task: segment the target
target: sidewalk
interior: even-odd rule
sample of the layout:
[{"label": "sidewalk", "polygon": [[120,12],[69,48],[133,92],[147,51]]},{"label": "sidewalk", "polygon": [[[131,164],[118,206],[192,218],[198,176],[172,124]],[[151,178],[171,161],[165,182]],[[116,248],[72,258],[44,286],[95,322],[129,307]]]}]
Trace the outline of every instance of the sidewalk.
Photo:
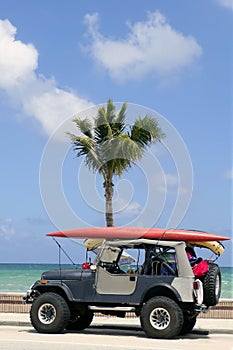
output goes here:
[{"label": "sidewalk", "polygon": [[[233,334],[233,319],[202,319],[198,318],[194,331],[202,332],[205,331],[210,333],[221,334]],[[135,327],[140,327],[140,322],[138,318],[125,318],[125,319],[110,317],[95,317],[91,325],[94,326],[103,326],[105,327],[110,326],[121,327],[119,326],[128,327],[132,326]],[[17,313],[0,313],[0,325],[11,326],[31,326],[29,314]]]}]

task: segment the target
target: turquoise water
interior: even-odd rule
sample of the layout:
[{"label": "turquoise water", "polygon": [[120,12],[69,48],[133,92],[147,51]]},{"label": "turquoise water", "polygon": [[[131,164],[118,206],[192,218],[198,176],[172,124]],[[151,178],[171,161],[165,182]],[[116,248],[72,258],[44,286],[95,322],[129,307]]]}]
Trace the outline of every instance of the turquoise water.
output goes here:
[{"label": "turquoise water", "polygon": [[233,267],[221,267],[222,283],[222,287],[221,298],[232,299],[233,299]]},{"label": "turquoise water", "polygon": [[[59,269],[58,264],[0,264],[0,292],[26,292],[29,286],[33,284],[36,280],[40,279],[41,273],[48,270],[53,269]],[[233,299],[233,267],[221,267],[222,281],[222,289],[221,298]],[[72,268],[72,265],[64,265],[63,268]]]},{"label": "turquoise water", "polygon": [[[53,269],[57,269],[59,268],[58,264],[0,264],[0,292],[26,292],[29,286],[31,286],[36,280],[40,279],[42,272]],[[72,268],[72,265],[64,265],[63,268]]]}]

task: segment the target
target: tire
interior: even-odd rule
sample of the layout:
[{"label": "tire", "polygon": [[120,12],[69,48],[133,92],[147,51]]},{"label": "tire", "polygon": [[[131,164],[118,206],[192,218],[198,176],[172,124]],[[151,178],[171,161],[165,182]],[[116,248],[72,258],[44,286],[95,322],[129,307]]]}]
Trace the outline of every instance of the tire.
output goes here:
[{"label": "tire", "polygon": [[40,333],[61,333],[65,328],[69,320],[70,316],[70,311],[67,303],[64,298],[59,295],[55,293],[44,293],[34,300],[31,308],[30,315],[31,322],[34,328]]},{"label": "tire", "polygon": [[203,279],[203,283],[204,297],[203,303],[207,306],[213,306],[217,304],[219,300],[221,292],[221,275],[219,267],[215,264],[213,263],[209,263],[209,269],[205,275]]},{"label": "tire", "polygon": [[184,316],[184,320],[183,325],[179,334],[181,335],[185,335],[191,332],[191,331],[194,327],[196,323],[196,316],[191,318],[190,318],[186,316]]},{"label": "tire", "polygon": [[93,319],[94,315],[92,311],[91,310],[87,310],[84,312],[78,312],[75,314],[73,314],[68,323],[66,327],[67,330],[82,330],[88,327],[91,323]]},{"label": "tire", "polygon": [[182,329],[183,323],[183,313],[181,309],[176,302],[169,298],[161,296],[157,296],[147,301],[142,308],[140,316],[141,325],[144,331],[148,337],[153,338],[158,338],[167,339],[172,338],[178,335]]}]

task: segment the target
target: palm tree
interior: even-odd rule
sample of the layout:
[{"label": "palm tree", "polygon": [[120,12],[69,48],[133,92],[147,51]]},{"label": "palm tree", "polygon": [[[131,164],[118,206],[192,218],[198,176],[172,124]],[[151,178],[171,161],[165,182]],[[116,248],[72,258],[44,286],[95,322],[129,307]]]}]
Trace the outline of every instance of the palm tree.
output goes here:
[{"label": "palm tree", "polygon": [[134,124],[129,126],[126,123],[126,112],[127,104],[123,103],[119,112],[117,114],[113,101],[108,99],[106,109],[104,105],[98,109],[98,113],[93,122],[87,118],[83,119],[77,118],[73,120],[82,136],[68,133],[75,152],[77,157],[84,156],[86,165],[90,169],[101,174],[104,180],[103,184],[105,192],[105,217],[107,226],[114,226],[112,201],[114,192],[113,187],[113,176],[121,177],[122,173],[142,158],[147,146],[163,139],[164,135],[159,127],[157,119],[147,115],[143,118],[139,117],[135,120]]}]

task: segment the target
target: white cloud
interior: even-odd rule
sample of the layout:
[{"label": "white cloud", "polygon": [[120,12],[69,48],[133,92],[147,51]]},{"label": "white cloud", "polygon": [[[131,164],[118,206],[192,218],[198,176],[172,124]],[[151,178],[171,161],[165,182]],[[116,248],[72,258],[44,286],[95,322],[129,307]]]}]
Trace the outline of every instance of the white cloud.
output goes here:
[{"label": "white cloud", "polygon": [[85,99],[79,97],[71,91],[58,88],[55,80],[46,78],[37,74],[36,70],[38,66],[38,53],[35,47],[31,44],[26,44],[15,38],[17,30],[8,20],[0,20],[0,86],[10,97],[14,103],[20,107],[25,115],[33,117],[39,122],[46,133],[51,134],[61,122],[71,117],[76,113],[91,106],[91,103]]},{"label": "white cloud", "polygon": [[37,78],[36,83],[41,86],[41,91],[38,93],[33,92],[30,97],[25,98],[23,97],[22,101],[23,105],[23,109],[26,114],[34,116],[36,119],[40,121],[45,131],[49,134],[53,132],[62,122],[68,118],[72,117],[75,113],[79,112],[86,108],[90,107],[90,103],[84,99],[77,97],[74,93],[57,88],[55,82],[52,80],[41,82]]},{"label": "white cloud", "polygon": [[214,0],[218,2],[217,3],[226,8],[228,8],[232,10],[233,10],[233,0]]},{"label": "white cloud", "polygon": [[143,209],[141,205],[137,202],[131,202],[129,203],[122,198],[118,198],[118,199],[114,204],[114,212],[117,218],[126,218],[131,219],[138,216],[141,212]]},{"label": "white cloud", "polygon": [[0,80],[0,86],[4,89],[9,89],[13,87],[23,83],[32,73],[37,67],[37,63],[38,55],[37,51],[33,45],[29,44],[26,45],[20,41],[15,39],[16,29],[8,20],[3,20],[5,21],[0,21]]},{"label": "white cloud", "polygon": [[9,240],[11,236],[15,234],[15,231],[12,225],[12,219],[10,218],[0,219],[0,237],[2,236],[4,239]]},{"label": "white cloud", "polygon": [[176,174],[168,173],[160,173],[162,174],[157,174],[157,176],[150,176],[150,174],[148,180],[149,182],[151,187],[157,191],[165,193],[170,193],[177,189],[179,181],[178,177]]},{"label": "white cloud", "polygon": [[167,194],[168,195],[172,195],[177,194],[178,191],[181,195],[187,195],[189,192],[188,188],[181,184],[180,183],[179,174],[165,173],[154,177],[150,177],[148,180],[152,188],[158,192]]},{"label": "white cloud", "polygon": [[165,176],[166,182],[167,187],[172,188],[177,187],[178,185],[179,180],[177,175],[167,173]]},{"label": "white cloud", "polygon": [[225,172],[224,177],[228,179],[233,179],[233,168]]},{"label": "white cloud", "polygon": [[129,203],[122,198],[118,198],[118,199],[114,204],[114,212],[118,214],[119,216],[123,217],[127,217],[131,218],[131,217],[139,215],[142,210],[142,206],[137,202],[131,202]]},{"label": "white cloud", "polygon": [[140,78],[151,73],[162,74],[166,74],[177,71],[192,64],[202,53],[202,49],[193,36],[186,36],[172,28],[168,23],[165,17],[159,11],[153,13],[149,13],[147,20],[144,22],[137,22],[133,24],[128,23],[129,31],[128,35],[123,39],[113,39],[105,37],[99,32],[98,23],[98,14],[86,15],[85,19],[91,39],[91,42],[88,47],[90,53],[94,59],[106,69],[111,77],[118,81],[123,81]]},{"label": "white cloud", "polygon": [[50,223],[49,219],[47,219],[40,217],[29,217],[25,218],[25,219],[28,224],[33,226],[38,225],[46,225]]}]

